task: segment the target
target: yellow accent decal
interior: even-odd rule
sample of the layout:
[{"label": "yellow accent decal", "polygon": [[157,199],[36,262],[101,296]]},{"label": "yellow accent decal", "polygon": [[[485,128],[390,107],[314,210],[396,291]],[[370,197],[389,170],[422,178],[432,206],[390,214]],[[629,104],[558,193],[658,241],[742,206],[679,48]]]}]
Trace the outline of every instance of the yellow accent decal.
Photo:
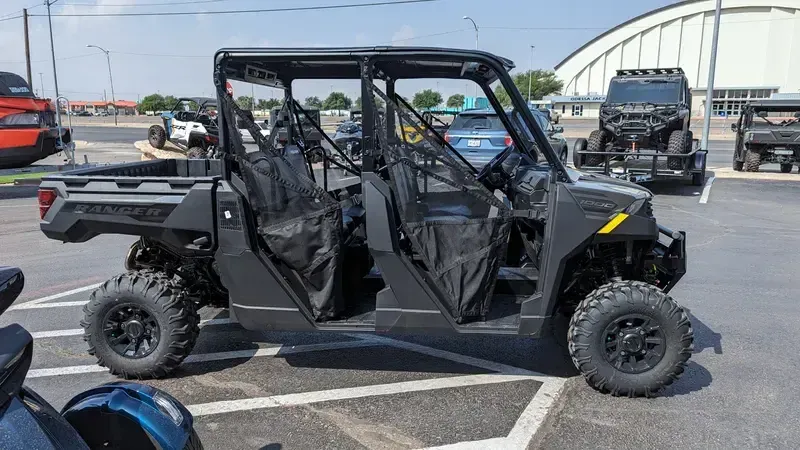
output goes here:
[{"label": "yellow accent decal", "polygon": [[611,219],[605,226],[598,231],[598,234],[606,234],[610,233],[630,215],[623,213],[619,213]]}]

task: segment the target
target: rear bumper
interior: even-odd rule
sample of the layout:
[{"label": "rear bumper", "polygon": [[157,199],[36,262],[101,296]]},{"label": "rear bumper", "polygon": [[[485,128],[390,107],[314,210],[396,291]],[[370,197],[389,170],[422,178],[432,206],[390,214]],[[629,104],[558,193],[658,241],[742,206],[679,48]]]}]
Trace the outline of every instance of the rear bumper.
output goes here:
[{"label": "rear bumper", "polygon": [[[58,128],[48,129],[0,129],[0,169],[23,167],[51,155],[64,150],[58,146]],[[67,128],[62,128],[63,145],[71,144],[71,131]]]}]

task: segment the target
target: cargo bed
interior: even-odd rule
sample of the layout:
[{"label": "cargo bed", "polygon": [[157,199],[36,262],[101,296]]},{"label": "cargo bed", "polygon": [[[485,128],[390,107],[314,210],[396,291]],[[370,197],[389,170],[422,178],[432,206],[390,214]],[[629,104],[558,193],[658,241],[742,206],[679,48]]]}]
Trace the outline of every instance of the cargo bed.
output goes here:
[{"label": "cargo bed", "polygon": [[40,186],[39,198],[41,221],[40,228],[49,238],[69,242],[84,242],[100,234],[120,234],[155,238],[182,252],[203,253],[212,251],[215,245],[214,228],[215,219],[213,199],[221,171],[221,160],[181,160],[167,159],[75,170],[44,177]]}]

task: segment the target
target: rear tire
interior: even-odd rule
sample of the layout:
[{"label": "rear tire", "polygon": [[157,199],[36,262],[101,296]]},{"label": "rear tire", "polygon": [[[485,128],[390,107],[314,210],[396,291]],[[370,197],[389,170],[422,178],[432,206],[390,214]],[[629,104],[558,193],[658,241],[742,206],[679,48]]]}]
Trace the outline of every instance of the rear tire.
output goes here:
[{"label": "rear tire", "polygon": [[780,168],[781,173],[790,173],[793,167],[793,165],[791,164],[782,164],[781,163]]},{"label": "rear tire", "polygon": [[[84,318],[81,322],[84,332],[84,339],[89,345],[88,352],[96,357],[99,365],[109,368],[111,373],[126,378],[159,378],[168,375],[191,353],[199,333],[199,319],[194,302],[185,298],[178,285],[163,273],[148,270],[129,272],[119,275],[104,283],[92,293],[88,304],[84,306]],[[128,350],[133,350],[134,354],[130,355]]]},{"label": "rear tire", "polygon": [[576,169],[580,169],[585,163],[586,155],[580,154],[579,152],[585,151],[588,145],[588,141],[584,138],[580,138],[575,141],[573,148],[573,164]]},{"label": "rear tire", "polygon": [[[691,150],[692,141],[693,135],[691,131],[675,130],[670,135],[667,148],[665,153],[672,154],[688,154]],[[667,165],[670,170],[683,170],[685,158],[667,158]]]},{"label": "rear tire", "polygon": [[745,160],[743,165],[744,171],[749,172],[758,172],[761,162],[761,154],[751,149],[747,149],[745,155]]},{"label": "rear tire", "polygon": [[652,397],[678,379],[683,373],[693,349],[693,331],[687,314],[672,298],[654,286],[640,281],[625,281],[605,284],[588,295],[579,305],[571,320],[568,333],[569,351],[574,364],[593,388],[617,396]]},{"label": "rear tire", "polygon": [[148,141],[151,146],[157,149],[162,149],[166,142],[166,130],[160,125],[152,125],[148,131]]},{"label": "rear tire", "polygon": [[741,172],[743,170],[744,162],[742,161],[738,161],[736,157],[736,152],[734,152],[732,166],[733,170]]},{"label": "rear tire", "polygon": [[192,147],[187,151],[187,155],[186,155],[188,159],[206,159],[207,155],[207,152],[201,147]]},{"label": "rear tire", "polygon": [[[604,152],[609,139],[608,133],[604,130],[595,130],[590,133],[587,145],[587,151],[592,152]],[[585,160],[584,165],[591,166],[598,166],[604,162],[604,157],[601,155],[585,155]]]}]

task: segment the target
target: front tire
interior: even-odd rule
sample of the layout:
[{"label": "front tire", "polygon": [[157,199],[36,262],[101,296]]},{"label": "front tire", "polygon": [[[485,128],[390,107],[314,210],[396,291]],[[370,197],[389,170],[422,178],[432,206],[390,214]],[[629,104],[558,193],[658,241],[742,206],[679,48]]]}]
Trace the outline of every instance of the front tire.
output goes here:
[{"label": "front tire", "polygon": [[693,331],[687,314],[672,298],[654,286],[640,281],[625,281],[606,284],[589,294],[579,305],[571,320],[568,335],[569,351],[574,364],[593,388],[617,396],[650,397],[655,395],[682,375],[693,348]]},{"label": "front tire", "polygon": [[780,168],[781,173],[790,173],[793,167],[793,165],[791,164],[782,164],[781,163]]},{"label": "front tire", "polygon": [[148,141],[151,146],[157,149],[162,149],[166,142],[166,130],[160,125],[152,125],[148,131]]},{"label": "front tire", "polygon": [[[688,154],[691,150],[693,134],[690,130],[675,130],[670,135],[667,148],[665,153],[672,154]],[[681,170],[684,166],[684,158],[667,158],[667,165],[670,170]]]},{"label": "front tire", "polygon": [[80,322],[84,330],[84,339],[89,345],[89,353],[96,357],[99,365],[109,368],[111,373],[126,378],[159,378],[168,375],[191,353],[199,333],[199,319],[194,302],[185,298],[178,286],[165,274],[148,270],[144,271],[132,271],[119,275],[104,283],[93,292],[88,304],[84,306],[84,320]]}]

